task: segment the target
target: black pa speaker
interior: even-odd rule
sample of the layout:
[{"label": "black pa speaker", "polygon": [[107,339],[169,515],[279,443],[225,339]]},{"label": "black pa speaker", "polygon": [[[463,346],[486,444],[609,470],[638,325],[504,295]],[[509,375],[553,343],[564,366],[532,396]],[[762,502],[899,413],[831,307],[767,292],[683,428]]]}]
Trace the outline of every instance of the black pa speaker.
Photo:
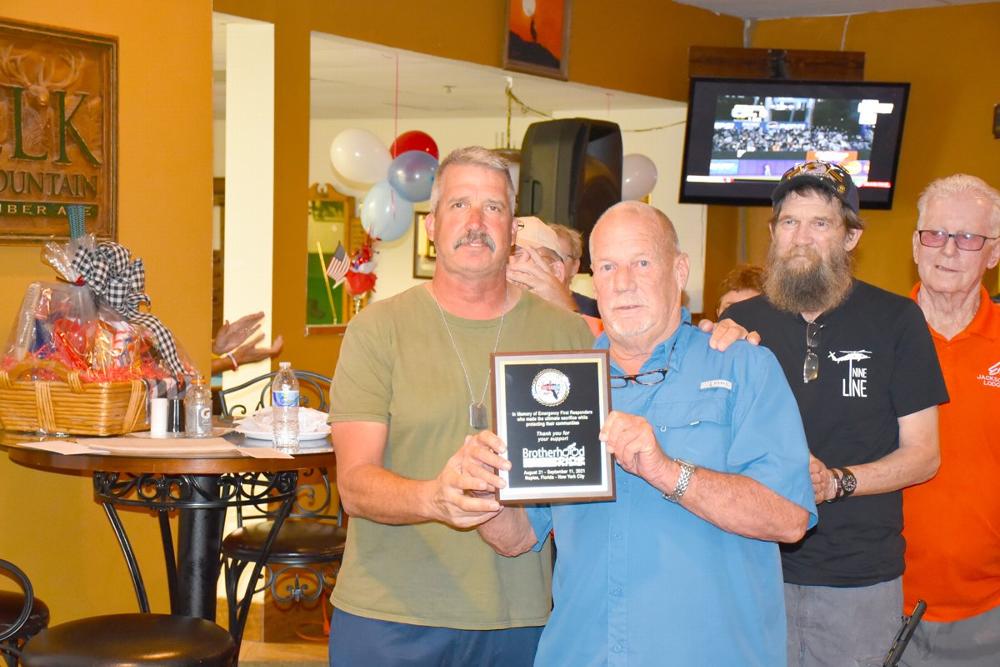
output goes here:
[{"label": "black pa speaker", "polygon": [[547,222],[561,224],[578,230],[585,236],[581,271],[590,272],[589,234],[600,215],[611,206],[621,200],[623,150],[620,127],[615,123],[581,118],[537,122],[529,126],[522,141],[517,216],[536,216]]}]

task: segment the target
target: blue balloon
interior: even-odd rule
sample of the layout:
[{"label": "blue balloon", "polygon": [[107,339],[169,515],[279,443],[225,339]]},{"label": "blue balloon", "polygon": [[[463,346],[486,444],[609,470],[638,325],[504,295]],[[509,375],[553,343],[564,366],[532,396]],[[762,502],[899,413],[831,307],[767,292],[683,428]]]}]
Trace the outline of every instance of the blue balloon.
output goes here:
[{"label": "blue balloon", "polygon": [[405,199],[390,186],[388,182],[383,180],[375,184],[369,191],[363,201],[360,214],[362,225],[369,235],[384,241],[391,241],[399,238],[406,234],[414,219],[413,203]]},{"label": "blue balloon", "polygon": [[429,199],[438,164],[438,160],[427,152],[414,150],[402,153],[391,162],[388,172],[388,182],[402,197],[411,202],[420,202]]}]

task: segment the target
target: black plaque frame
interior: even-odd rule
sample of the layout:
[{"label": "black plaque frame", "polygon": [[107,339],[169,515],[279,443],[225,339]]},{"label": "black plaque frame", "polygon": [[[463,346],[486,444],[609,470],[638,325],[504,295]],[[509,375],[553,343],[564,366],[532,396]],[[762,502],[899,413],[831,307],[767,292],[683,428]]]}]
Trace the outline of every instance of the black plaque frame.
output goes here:
[{"label": "black plaque frame", "polygon": [[498,471],[508,485],[497,492],[497,500],[504,504],[578,502],[615,499],[614,458],[597,436],[610,410],[610,373],[609,357],[606,350],[581,350],[579,351],[500,353],[491,354],[491,388],[495,431],[507,444],[506,457],[513,463],[510,471]]}]

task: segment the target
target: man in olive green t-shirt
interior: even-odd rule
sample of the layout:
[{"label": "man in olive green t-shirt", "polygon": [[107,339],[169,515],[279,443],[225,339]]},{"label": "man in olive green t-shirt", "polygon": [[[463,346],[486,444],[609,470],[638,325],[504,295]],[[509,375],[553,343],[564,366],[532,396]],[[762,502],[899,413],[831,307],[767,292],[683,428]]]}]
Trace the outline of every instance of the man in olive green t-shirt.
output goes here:
[{"label": "man in olive green t-shirt", "polygon": [[330,645],[331,665],[531,665],[541,628],[550,612],[551,556],[547,549],[510,559],[496,554],[471,528],[497,515],[496,500],[474,496],[478,481],[461,471],[456,454],[467,437],[489,427],[489,354],[494,351],[589,349],[594,341],[582,318],[507,283],[505,268],[516,229],[513,185],[503,159],[488,150],[474,147],[456,150],[441,163],[432,193],[426,231],[437,247],[437,268],[432,282],[370,305],[352,321],[345,337],[331,391],[331,419],[336,450],[338,488],[350,521],[345,558],[333,596],[335,610]]}]

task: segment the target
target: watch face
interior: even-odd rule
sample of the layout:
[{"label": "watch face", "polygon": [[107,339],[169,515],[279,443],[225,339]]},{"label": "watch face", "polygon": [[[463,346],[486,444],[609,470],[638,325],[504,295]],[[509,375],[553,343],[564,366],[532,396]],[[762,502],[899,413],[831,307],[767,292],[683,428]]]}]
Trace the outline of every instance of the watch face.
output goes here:
[{"label": "watch face", "polygon": [[857,482],[855,476],[850,471],[844,470],[843,473],[841,483],[845,495],[848,495],[852,493],[856,490]]}]

